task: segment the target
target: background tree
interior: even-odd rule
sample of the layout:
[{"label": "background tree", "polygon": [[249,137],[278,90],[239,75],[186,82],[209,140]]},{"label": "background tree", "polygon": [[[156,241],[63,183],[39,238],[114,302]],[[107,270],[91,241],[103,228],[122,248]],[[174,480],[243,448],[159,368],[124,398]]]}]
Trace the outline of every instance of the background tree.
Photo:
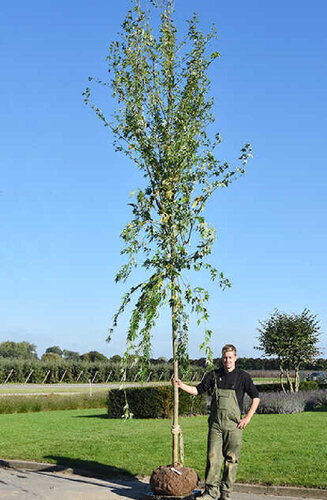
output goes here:
[{"label": "background tree", "polygon": [[110,357],[110,361],[115,363],[119,363],[121,360],[121,356],[116,354],[117,355],[112,355],[114,356]]},{"label": "background tree", "polygon": [[44,361],[59,361],[59,363],[62,359],[61,355],[58,354],[58,353],[50,351],[51,352],[46,352],[42,355],[41,360]]},{"label": "background tree", "polygon": [[[217,189],[227,187],[233,179],[244,172],[244,167],[251,153],[250,144],[241,149],[240,164],[236,169],[214,157],[214,149],[222,141],[218,132],[212,141],[205,130],[215,120],[211,111],[214,100],[208,96],[209,87],[208,68],[220,56],[217,51],[210,52],[209,43],[217,36],[213,28],[207,35],[200,32],[196,13],[188,22],[188,32],[181,41],[177,41],[177,30],[172,18],[173,0],[159,2],[151,1],[152,5],[160,10],[161,21],[156,33],[150,22],[150,12],[142,9],[139,1],[132,1],[118,40],[112,42],[107,59],[111,76],[110,83],[89,78],[111,89],[118,104],[112,122],[108,121],[103,111],[90,101],[90,87],[84,92],[85,102],[90,104],[103,123],[113,131],[115,148],[130,157],[145,177],[145,187],[139,189],[131,205],[133,216],[121,234],[125,247],[122,252],[128,259],[116,275],[116,281],[125,281],[136,266],[138,256],[147,275],[145,280],[131,288],[123,298],[121,306],[114,318],[114,328],[119,316],[130,301],[134,300],[127,336],[127,348],[123,362],[133,350],[140,358],[140,374],[145,377],[151,355],[151,331],[158,317],[160,307],[168,304],[171,312],[171,322],[174,375],[178,379],[178,361],[187,361],[188,327],[190,311],[198,314],[198,323],[209,320],[207,305],[209,292],[202,287],[191,285],[189,271],[207,270],[222,289],[231,285],[223,274],[206,261],[215,239],[215,229],[205,221],[203,213],[207,202]],[[178,387],[174,387],[173,437],[173,463],[178,463]],[[211,330],[205,328],[202,347],[208,357],[212,357],[209,345]]]},{"label": "background tree", "polygon": [[80,354],[77,352],[63,349],[62,355],[65,360],[76,361],[80,360]]},{"label": "background tree", "polygon": [[25,341],[20,342],[7,341],[0,343],[0,356],[6,358],[34,359],[37,359],[36,345],[30,343]]},{"label": "background tree", "polygon": [[61,357],[63,353],[63,350],[58,346],[51,346],[53,347],[48,347],[45,352],[46,354],[49,353],[53,353],[59,355]]},{"label": "background tree", "polygon": [[80,356],[80,359],[86,361],[94,362],[98,361],[103,362],[108,361],[108,358],[104,355],[101,353],[97,351],[91,351],[86,353],[85,353]]},{"label": "background tree", "polygon": [[151,363],[156,365],[159,364],[167,364],[167,359],[164,357],[162,356],[158,358],[151,358],[150,361]]},{"label": "background tree", "polygon": [[312,362],[320,352],[317,346],[319,340],[320,332],[319,320],[316,315],[310,313],[309,309],[305,308],[301,314],[290,314],[279,312],[277,308],[266,321],[260,322],[261,328],[258,328],[259,336],[259,345],[256,349],[262,350],[265,356],[277,356],[279,362],[281,377],[281,382],[283,389],[283,373],[285,372],[288,380],[289,390],[293,392],[293,386],[289,371],[293,368],[295,375],[295,392],[299,391],[299,370],[301,365]]}]

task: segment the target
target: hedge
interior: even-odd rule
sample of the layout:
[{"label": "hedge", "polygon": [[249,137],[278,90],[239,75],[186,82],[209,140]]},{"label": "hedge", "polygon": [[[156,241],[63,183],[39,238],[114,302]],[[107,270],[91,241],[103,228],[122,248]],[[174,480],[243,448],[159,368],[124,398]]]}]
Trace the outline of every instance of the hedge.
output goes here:
[{"label": "hedge", "polygon": [[[59,383],[64,376],[62,382],[69,383],[87,383],[89,379],[93,380],[97,383],[114,382],[119,382],[121,378],[121,368],[119,363],[109,362],[97,362],[77,361],[55,360],[47,361],[33,360],[24,360],[5,358],[0,358],[0,383],[4,383],[10,374],[9,383],[24,383],[30,374],[29,383],[42,383],[46,377],[46,384]],[[165,363],[160,364],[151,365],[149,369],[149,380],[153,381],[157,381],[161,380],[166,381],[171,378],[173,371],[173,367]],[[127,370],[127,381],[137,381],[138,368],[134,366]],[[198,380],[202,378],[204,372],[201,368],[197,368],[190,373]]]},{"label": "hedge", "polygon": [[[316,390],[300,391],[296,393],[273,392],[269,393],[259,393],[260,399],[260,403],[256,413],[261,414],[291,414],[306,411],[310,411],[317,407],[327,405],[327,389],[322,390]],[[243,411],[246,413],[250,407],[251,401],[247,394],[244,399]]]},{"label": "hedge", "polygon": [[[63,395],[51,395],[25,396],[20,395],[14,396],[0,396],[0,413],[18,413],[74,409],[107,407],[108,418],[118,418],[122,416],[125,399],[124,391],[117,389],[106,391],[96,392],[91,397],[87,394]],[[125,390],[130,409],[136,418],[168,418],[172,416],[173,402],[173,392],[171,387],[162,387],[129,388]],[[310,410],[318,406],[327,406],[327,389],[293,393],[260,393],[261,400],[257,413],[293,413]],[[205,395],[193,396],[181,391],[179,395],[180,406],[179,411],[180,416],[208,414],[209,410],[208,401]],[[244,402],[244,413],[249,409],[251,399],[246,396]]]},{"label": "hedge", "polygon": [[[321,389],[327,389],[327,384],[321,383],[319,383],[315,381],[309,381],[303,380],[300,384],[299,388],[301,392],[302,391],[309,391]],[[281,384],[279,383],[259,383],[255,384],[259,392],[265,393],[276,392],[281,392]],[[286,390],[288,390],[288,385],[287,383],[283,384],[285,385]]]},{"label": "hedge", "polygon": [[[126,401],[125,396],[128,402],[129,408],[135,418],[167,418],[172,416],[173,406],[173,391],[171,387],[143,387],[138,388],[127,388],[125,391],[117,389],[110,389],[107,402],[108,410],[108,418],[121,418]],[[179,395],[179,416],[207,414],[208,410],[206,395],[192,396],[180,390]]]},{"label": "hedge", "polygon": [[281,389],[281,384],[279,383],[257,383],[255,384],[259,392],[265,392],[263,393],[270,392],[279,392]]},{"label": "hedge", "polygon": [[[24,383],[30,374],[29,383],[43,383],[46,376],[50,371],[45,383],[59,383],[64,375],[63,382],[68,383],[76,383],[79,377],[78,383],[85,383],[94,378],[96,383],[117,382],[121,381],[121,370],[120,363],[109,361],[105,362],[69,361],[63,359],[42,361],[40,360],[25,360],[10,358],[0,358],[0,383],[4,383],[10,374],[9,383]],[[167,363],[156,363],[149,366],[149,381],[169,381],[173,373],[173,366]],[[204,368],[198,367],[193,367],[189,369],[189,376],[184,380],[201,380],[205,372]],[[138,374],[139,368],[135,365],[127,369],[127,381],[139,381]],[[13,370],[12,374],[9,373]]]},{"label": "hedge", "polygon": [[[126,401],[125,396],[129,405],[129,408],[135,418],[166,418],[172,416],[173,402],[173,392],[171,387],[147,387],[145,388],[129,388],[124,390],[114,389],[109,391],[107,403],[109,418],[121,418]],[[314,391],[301,391],[297,393],[272,392],[268,393],[260,393],[260,402],[257,413],[262,414],[290,414],[314,409],[315,407],[327,404],[327,390],[318,390]],[[192,396],[180,390],[179,397],[179,416],[196,415],[203,415],[209,413],[208,400],[204,394],[197,396]],[[246,395],[244,399],[243,413],[247,412],[250,406],[251,402],[250,398]]]},{"label": "hedge", "polygon": [[318,390],[319,389],[319,385],[317,381],[311,381],[303,380],[300,384],[299,389],[302,391]]},{"label": "hedge", "polygon": [[[61,380],[66,383],[87,383],[89,379],[93,380],[97,383],[114,382],[119,382],[121,378],[121,368],[119,362],[114,362],[109,360],[106,362],[68,361],[63,359],[42,361],[37,359],[25,360],[14,358],[4,358],[0,357],[0,384],[5,382],[10,374],[9,383],[24,383],[29,376],[28,383],[43,383],[46,377],[45,383],[50,384],[59,383]],[[173,373],[173,367],[171,363],[152,363],[149,368],[149,381],[169,381]],[[196,380],[198,381],[202,379],[205,373],[205,367],[201,366],[189,366],[188,376],[181,376],[185,381]],[[280,383],[272,384],[257,384],[259,390],[263,392],[280,391]],[[127,369],[127,381],[139,381],[138,374],[139,367],[135,365]],[[253,376],[272,375],[272,372],[252,372]]]}]

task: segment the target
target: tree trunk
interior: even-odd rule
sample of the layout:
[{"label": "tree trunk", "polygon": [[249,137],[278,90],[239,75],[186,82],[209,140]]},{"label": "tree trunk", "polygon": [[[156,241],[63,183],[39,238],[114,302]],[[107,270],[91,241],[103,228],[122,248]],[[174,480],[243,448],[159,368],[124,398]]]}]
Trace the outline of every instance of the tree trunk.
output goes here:
[{"label": "tree trunk", "polygon": [[288,368],[286,371],[286,375],[289,387],[289,389],[291,393],[294,392],[293,388],[293,384],[289,373]]},{"label": "tree trunk", "polygon": [[281,387],[284,393],[286,392],[283,379],[284,371],[282,367],[280,365],[280,381]]},{"label": "tree trunk", "polygon": [[[172,431],[172,462],[175,466],[179,462],[178,457],[179,453],[179,425],[178,421],[179,415],[179,399],[178,388],[177,384],[174,384],[173,418]],[[174,379],[177,380],[178,378],[178,370],[177,347],[176,308],[176,299],[175,294],[174,279],[172,279],[171,284],[172,285],[171,296],[172,306],[171,304],[172,322],[172,330],[173,352],[173,361]]]},{"label": "tree trunk", "polygon": [[[172,462],[175,466],[179,462],[178,457],[179,453],[179,445],[178,447],[179,442],[178,437],[179,439],[179,431],[178,433],[179,425],[178,421],[179,417],[179,400],[178,387],[175,383],[174,390],[173,415],[173,427],[172,432],[173,430],[172,441]],[[178,361],[175,357],[177,352],[177,339],[175,338],[173,342],[174,358],[174,376],[175,380],[178,379]]]},{"label": "tree trunk", "polygon": [[298,392],[299,390],[300,381],[299,378],[299,366],[297,366],[299,365],[295,366],[295,392]]}]

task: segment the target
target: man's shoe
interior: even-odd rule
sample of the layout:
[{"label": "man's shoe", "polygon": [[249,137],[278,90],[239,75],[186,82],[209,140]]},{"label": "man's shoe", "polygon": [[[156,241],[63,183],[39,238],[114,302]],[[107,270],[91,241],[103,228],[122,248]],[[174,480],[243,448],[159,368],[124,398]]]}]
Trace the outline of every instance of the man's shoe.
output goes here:
[{"label": "man's shoe", "polygon": [[221,496],[220,494],[219,500],[228,500],[232,497],[230,497],[230,493],[226,492],[221,492]]}]

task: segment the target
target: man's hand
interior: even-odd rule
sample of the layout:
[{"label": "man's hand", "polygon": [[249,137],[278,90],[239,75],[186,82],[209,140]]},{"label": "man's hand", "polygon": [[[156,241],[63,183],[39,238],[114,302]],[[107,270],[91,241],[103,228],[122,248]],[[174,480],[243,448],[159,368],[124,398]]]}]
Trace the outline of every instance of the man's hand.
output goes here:
[{"label": "man's hand", "polygon": [[260,398],[253,398],[250,408],[246,416],[240,420],[239,424],[238,424],[237,428],[243,429],[247,426],[255,412],[260,402]]},{"label": "man's hand", "polygon": [[174,387],[176,383],[178,387],[181,387],[182,381],[179,379],[175,379],[172,375],[171,382]]},{"label": "man's hand", "polygon": [[177,385],[179,389],[180,389],[194,396],[198,394],[197,388],[193,386],[184,383],[179,379],[175,379],[173,376],[171,379],[171,382],[173,386]]},{"label": "man's hand", "polygon": [[245,416],[245,417],[241,419],[237,426],[237,428],[242,429],[243,429],[247,426],[251,419],[251,417],[247,416]]}]

